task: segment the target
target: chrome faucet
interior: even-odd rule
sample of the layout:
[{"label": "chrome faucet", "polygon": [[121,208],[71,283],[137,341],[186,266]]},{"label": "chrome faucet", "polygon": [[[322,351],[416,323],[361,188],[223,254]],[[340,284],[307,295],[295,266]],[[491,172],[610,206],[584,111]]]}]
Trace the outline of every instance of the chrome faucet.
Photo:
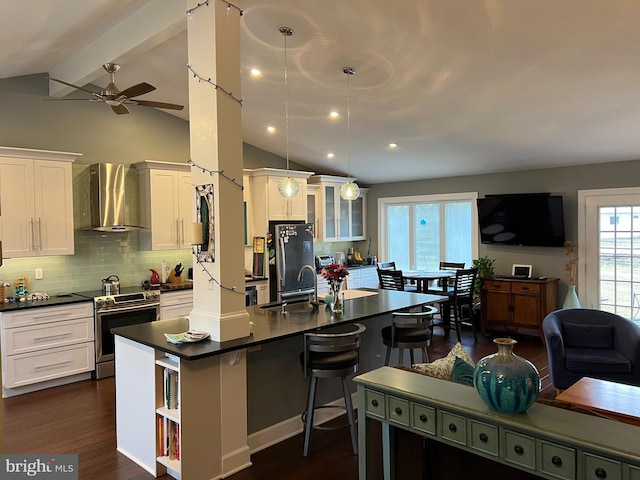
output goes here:
[{"label": "chrome faucet", "polygon": [[313,297],[309,299],[309,303],[314,307],[314,310],[317,309],[319,304],[318,299],[318,291],[317,276],[315,268],[309,264],[303,266],[299,272],[297,280],[301,281],[305,270],[310,270],[313,276],[314,289]]}]

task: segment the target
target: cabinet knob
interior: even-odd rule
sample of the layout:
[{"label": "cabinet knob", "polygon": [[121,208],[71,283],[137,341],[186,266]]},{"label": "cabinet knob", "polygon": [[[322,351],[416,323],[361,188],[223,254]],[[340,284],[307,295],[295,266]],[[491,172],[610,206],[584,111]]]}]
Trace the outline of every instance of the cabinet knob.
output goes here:
[{"label": "cabinet knob", "polygon": [[373,405],[371,406],[378,407],[379,404],[377,400],[375,399],[373,399],[371,403]]},{"label": "cabinet knob", "polygon": [[553,456],[551,460],[553,465],[558,467],[562,466],[562,462],[563,463],[561,458],[557,456]]},{"label": "cabinet knob", "polygon": [[395,409],[395,413],[398,415],[402,415],[402,409],[400,407],[396,407]]},{"label": "cabinet knob", "polygon": [[486,433],[482,432],[484,433],[480,433],[479,438],[483,443],[486,443],[488,441],[488,437]]},{"label": "cabinet knob", "polygon": [[524,453],[524,448],[520,445],[518,444],[514,446],[514,450],[516,454],[521,455]]},{"label": "cabinet knob", "polygon": [[597,478],[603,479],[607,477],[607,475],[606,470],[605,470],[602,468],[596,468],[595,470],[595,474]]},{"label": "cabinet knob", "polygon": [[424,423],[428,422],[427,421],[427,417],[426,414],[421,414],[419,417],[420,421]]},{"label": "cabinet knob", "polygon": [[448,427],[451,432],[454,433],[457,431],[457,427],[454,423],[450,423]]}]

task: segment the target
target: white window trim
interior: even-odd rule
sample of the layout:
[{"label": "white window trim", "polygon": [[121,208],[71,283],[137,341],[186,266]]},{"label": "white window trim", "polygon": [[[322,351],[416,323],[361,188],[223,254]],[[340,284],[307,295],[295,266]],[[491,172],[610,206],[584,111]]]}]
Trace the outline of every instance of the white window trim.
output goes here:
[{"label": "white window trim", "polygon": [[377,200],[378,223],[378,234],[379,250],[380,254],[387,251],[386,238],[386,224],[383,220],[386,207],[396,204],[419,203],[455,201],[471,201],[473,205],[472,212],[472,228],[472,258],[478,258],[479,246],[479,237],[477,205],[478,192],[458,192],[460,193],[438,194],[409,196],[389,197],[382,197]]},{"label": "white window trim", "polygon": [[640,187],[626,187],[624,188],[614,188],[604,189],[582,190],[578,190],[578,290],[580,304],[586,308],[598,308],[600,301],[594,301],[594,287],[587,282],[588,268],[586,260],[595,254],[597,259],[597,252],[591,251],[597,247],[598,242],[589,242],[586,240],[592,237],[588,235],[589,223],[589,219],[587,219],[587,202],[595,197],[601,197],[603,202],[606,203],[606,197],[618,197],[628,195],[640,195]]}]

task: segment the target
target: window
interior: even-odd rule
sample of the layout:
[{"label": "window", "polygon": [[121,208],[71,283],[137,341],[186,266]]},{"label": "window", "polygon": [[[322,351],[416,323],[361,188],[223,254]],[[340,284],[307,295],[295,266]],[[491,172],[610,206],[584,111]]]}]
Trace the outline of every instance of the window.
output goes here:
[{"label": "window", "polygon": [[378,200],[380,252],[382,260],[395,261],[398,269],[437,270],[441,261],[464,262],[467,267],[471,266],[473,258],[477,258],[478,246],[477,210],[476,206],[477,192],[466,193],[403,197],[382,198]]},{"label": "window", "polygon": [[615,313],[640,323],[640,222],[637,218],[640,214],[640,189],[636,188],[612,189],[579,191],[579,211],[584,213],[579,218],[579,291],[582,305]]}]

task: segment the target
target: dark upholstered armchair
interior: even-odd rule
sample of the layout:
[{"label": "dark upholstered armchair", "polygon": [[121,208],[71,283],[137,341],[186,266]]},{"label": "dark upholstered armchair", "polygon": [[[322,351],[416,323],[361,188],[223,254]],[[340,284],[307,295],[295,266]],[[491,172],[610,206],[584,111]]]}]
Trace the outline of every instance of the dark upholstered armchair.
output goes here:
[{"label": "dark upholstered armchair", "polygon": [[548,357],[548,365],[552,382],[556,389],[563,390],[569,387],[583,377],[590,377],[622,383],[640,386],[640,327],[619,315],[603,311],[590,309],[564,309],[552,312],[546,316],[543,322],[543,331],[545,338]]}]

